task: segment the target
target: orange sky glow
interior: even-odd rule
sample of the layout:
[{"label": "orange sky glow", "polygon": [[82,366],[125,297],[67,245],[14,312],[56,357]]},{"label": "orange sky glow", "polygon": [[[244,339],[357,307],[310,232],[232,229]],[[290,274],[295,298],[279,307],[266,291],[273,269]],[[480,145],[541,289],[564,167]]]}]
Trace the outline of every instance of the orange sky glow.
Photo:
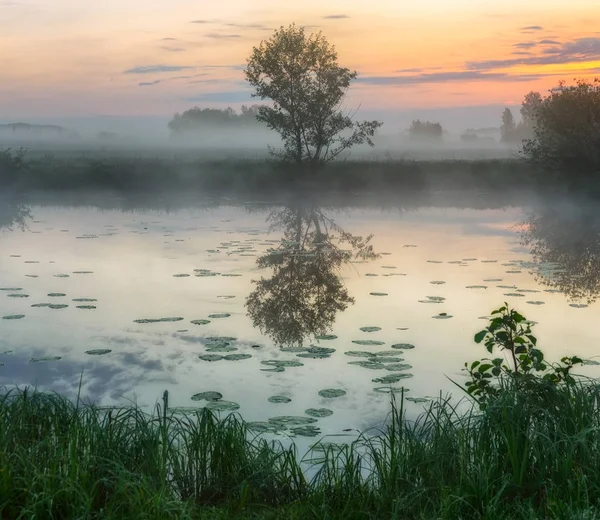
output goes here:
[{"label": "orange sky glow", "polygon": [[596,0],[544,0],[489,2],[481,0],[375,0],[367,3],[361,0],[305,0],[296,3],[271,0],[222,0],[218,2],[183,0],[168,3],[162,0],[104,0],[100,2],[75,2],[71,0],[0,0],[0,119],[111,114],[142,115],[170,114],[194,106],[236,107],[253,102],[241,70],[253,46],[268,38],[275,28],[295,22],[311,31],[322,31],[338,50],[340,63],[358,71],[360,77],[349,92],[348,103],[372,110],[518,104],[530,89],[545,92],[562,80],[600,76],[600,3]]}]

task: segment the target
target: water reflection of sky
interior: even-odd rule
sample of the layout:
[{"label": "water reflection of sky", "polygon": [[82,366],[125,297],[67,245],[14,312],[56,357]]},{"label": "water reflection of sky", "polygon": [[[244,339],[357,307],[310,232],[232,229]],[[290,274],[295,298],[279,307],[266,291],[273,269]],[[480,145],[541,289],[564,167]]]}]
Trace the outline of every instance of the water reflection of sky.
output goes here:
[{"label": "water reflection of sky", "polygon": [[[292,353],[280,352],[270,337],[253,328],[245,306],[246,297],[255,289],[252,281],[269,275],[269,270],[258,270],[256,260],[283,232],[268,233],[267,210],[249,212],[242,207],[229,206],[209,210],[187,209],[170,213],[155,211],[127,212],[33,206],[27,230],[0,231],[0,287],[21,287],[30,298],[10,298],[7,291],[0,291],[0,316],[26,314],[23,320],[1,320],[0,352],[13,351],[0,356],[0,384],[34,384],[64,392],[74,391],[82,377],[84,397],[109,404],[127,399],[151,406],[168,388],[172,405],[190,405],[192,394],[213,389],[241,405],[241,413],[250,420],[263,420],[276,415],[302,415],[305,408],[328,407],[334,414],[318,421],[323,430],[334,432],[351,427],[363,428],[382,419],[389,409],[389,396],[372,391],[377,385],[370,380],[391,373],[347,364],[358,359],[343,354],[350,350],[389,350],[394,343],[413,343],[417,348],[396,354],[413,366],[414,377],[403,381],[414,397],[438,394],[439,390],[457,392],[446,376],[460,381],[463,362],[485,355],[472,341],[473,334],[486,323],[477,319],[507,300],[539,324],[534,328],[544,349],[554,359],[566,354],[595,355],[596,332],[592,325],[598,304],[573,309],[564,293],[546,293],[529,269],[502,264],[533,260],[520,240],[525,210],[469,210],[422,208],[414,211],[328,210],[326,215],[353,235],[374,235],[372,242],[377,253],[389,253],[375,260],[338,266],[344,288],[356,302],[337,314],[331,331],[338,339],[308,343],[337,349],[329,359],[299,359]],[[198,359],[209,336],[235,336],[238,352],[253,355],[250,360],[208,362]],[[301,360],[305,366],[288,368],[282,373],[260,371],[265,360]],[[179,273],[194,275],[194,269],[204,269],[241,277],[173,277]],[[326,388],[344,388],[348,395],[334,400],[319,397],[318,391]],[[183,317],[184,321],[146,324],[133,323],[138,318]],[[77,309],[73,298],[97,298],[96,310]],[[202,326],[189,323],[216,313],[231,314]],[[385,346],[363,347],[351,342],[360,339],[384,340]],[[31,308],[33,303],[69,303],[66,309]],[[271,404],[266,399],[276,394],[292,397],[290,404]],[[504,296],[516,292],[496,285],[514,285],[527,292],[521,297]],[[30,357],[61,356],[57,361],[29,363]],[[105,356],[89,356],[84,351],[101,348],[113,350]],[[430,296],[445,297],[444,303],[430,304],[418,303]],[[445,311],[454,318],[438,321],[431,317]],[[360,332],[362,326],[382,327],[380,332]],[[63,299],[46,296],[52,292],[67,294]],[[545,305],[533,306],[526,301],[543,300]],[[486,285],[488,289],[466,289],[471,285]],[[433,280],[446,281],[442,286],[429,283]],[[90,274],[72,274],[77,271],[94,271]],[[376,291],[389,296],[371,296]],[[501,282],[483,281],[500,278]]]}]

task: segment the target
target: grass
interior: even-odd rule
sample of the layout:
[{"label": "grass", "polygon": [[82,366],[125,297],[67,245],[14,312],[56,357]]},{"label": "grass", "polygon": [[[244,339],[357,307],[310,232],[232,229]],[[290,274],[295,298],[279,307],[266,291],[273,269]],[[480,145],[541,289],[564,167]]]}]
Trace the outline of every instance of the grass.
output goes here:
[{"label": "grass", "polygon": [[535,519],[544,518],[589,519],[600,517],[600,389],[594,381],[582,380],[559,387],[545,386],[533,394],[520,392],[508,381],[499,399],[482,411],[475,407],[458,408],[448,399],[433,400],[417,419],[408,420],[402,397],[393,407],[387,426],[380,431],[368,431],[350,444],[319,443],[301,459],[292,447],[254,436],[240,417],[234,414],[222,419],[205,410],[189,416],[173,414],[163,403],[150,416],[135,407],[108,410],[68,400],[58,395],[18,389],[5,392],[0,399],[0,518],[164,518],[399,519]]},{"label": "grass", "polygon": [[312,179],[264,158],[196,158],[186,155],[181,157],[160,155],[156,157],[136,155],[96,153],[48,154],[43,155],[11,150],[0,151],[0,186],[8,186],[23,190],[114,190],[122,192],[141,192],[189,190],[221,192],[265,193],[284,190],[296,191],[300,186],[313,191],[316,185],[320,191],[351,192],[359,191],[400,192],[407,188],[417,189],[462,184],[507,190],[510,186],[520,188],[524,185],[535,185],[548,180],[548,176],[534,169],[527,162],[517,159],[440,160],[380,160],[358,159],[332,163]]}]

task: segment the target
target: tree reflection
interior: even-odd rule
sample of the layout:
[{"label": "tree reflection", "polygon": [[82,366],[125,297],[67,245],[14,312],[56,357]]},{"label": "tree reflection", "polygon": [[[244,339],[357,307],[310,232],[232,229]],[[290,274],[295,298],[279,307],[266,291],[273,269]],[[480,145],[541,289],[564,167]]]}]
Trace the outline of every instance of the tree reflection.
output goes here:
[{"label": "tree reflection", "polygon": [[318,207],[308,205],[272,210],[267,218],[271,231],[283,230],[283,236],[278,247],[272,248],[257,260],[258,268],[272,268],[272,275],[253,282],[257,285],[246,301],[248,313],[254,325],[280,345],[301,345],[306,338],[328,333],[338,312],[344,311],[354,300],[349,294],[341,279],[340,272],[341,266],[355,259],[370,260],[378,257],[370,243],[372,235],[365,238],[353,235],[342,229]]},{"label": "tree reflection", "polygon": [[528,246],[537,266],[537,278],[540,283],[564,293],[572,300],[585,300],[589,303],[595,301],[600,291],[600,214],[596,205],[570,204],[546,207],[530,216],[525,222],[526,228],[522,235],[523,245]]},{"label": "tree reflection", "polygon": [[0,229],[6,228],[10,229],[17,227],[22,230],[26,229],[26,221],[31,218],[30,208],[18,200],[3,197],[0,201]]}]

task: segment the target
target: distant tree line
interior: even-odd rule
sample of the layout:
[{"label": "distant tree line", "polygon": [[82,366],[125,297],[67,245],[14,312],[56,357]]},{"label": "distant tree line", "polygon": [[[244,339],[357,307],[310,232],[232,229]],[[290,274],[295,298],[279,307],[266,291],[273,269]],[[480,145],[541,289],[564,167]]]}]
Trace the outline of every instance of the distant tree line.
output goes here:
[{"label": "distant tree line", "polygon": [[259,111],[259,105],[247,106],[243,105],[239,113],[230,107],[226,109],[204,108],[194,107],[182,113],[176,113],[168,125],[172,137],[178,137],[187,135],[205,129],[226,129],[239,128],[266,127],[256,119]]},{"label": "distant tree line", "polygon": [[438,141],[442,141],[443,129],[439,122],[435,123],[428,121],[413,120],[408,132],[410,139],[417,140]]}]

